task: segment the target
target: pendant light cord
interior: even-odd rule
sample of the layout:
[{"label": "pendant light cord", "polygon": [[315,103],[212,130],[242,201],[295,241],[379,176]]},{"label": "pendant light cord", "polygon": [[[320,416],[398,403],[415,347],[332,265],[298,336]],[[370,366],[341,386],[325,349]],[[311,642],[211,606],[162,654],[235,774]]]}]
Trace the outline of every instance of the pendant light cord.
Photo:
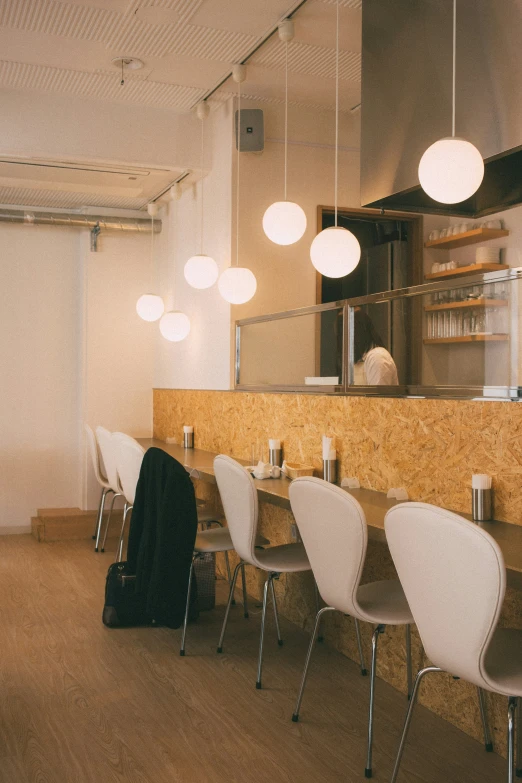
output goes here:
[{"label": "pendant light cord", "polygon": [[154,215],[151,215],[151,263],[154,269]]},{"label": "pendant light cord", "polygon": [[236,188],[236,266],[239,266],[239,196],[240,174],[240,122],[241,100],[241,83],[238,81],[238,90],[237,133],[237,165]]},{"label": "pendant light cord", "polygon": [[457,0],[453,0],[453,74],[452,97],[451,134],[455,139],[455,96],[457,81]]},{"label": "pendant light cord", "polygon": [[284,153],[284,201],[287,201],[287,165],[288,143],[288,40],[285,43],[285,130]]},{"label": "pendant light cord", "polygon": [[204,118],[201,121],[201,166],[200,170],[201,176],[201,191],[200,218],[200,255],[203,255],[203,249],[204,241],[203,243],[204,220],[204,178],[203,174],[204,152]]},{"label": "pendant light cord", "polygon": [[339,0],[337,0],[336,7],[336,36],[335,83],[335,160],[334,205],[335,219],[334,224],[337,228],[338,220],[338,146],[339,124]]}]

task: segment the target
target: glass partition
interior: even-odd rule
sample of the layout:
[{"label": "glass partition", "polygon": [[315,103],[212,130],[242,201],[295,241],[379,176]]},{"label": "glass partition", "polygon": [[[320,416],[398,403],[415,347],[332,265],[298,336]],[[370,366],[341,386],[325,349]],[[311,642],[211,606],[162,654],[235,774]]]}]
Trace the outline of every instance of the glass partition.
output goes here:
[{"label": "glass partition", "polygon": [[329,387],[329,391],[335,391],[337,386],[344,390],[345,354],[345,308],[334,305],[326,305],[316,308],[308,308],[290,313],[284,313],[257,319],[248,319],[237,326],[237,344],[236,385],[243,387],[262,387],[273,386],[294,388],[299,387]]},{"label": "glass partition", "polygon": [[311,308],[237,322],[237,351],[236,388],[287,389],[328,393],[431,396],[519,398],[521,363],[519,302],[521,298],[522,269],[511,269],[414,287]]}]

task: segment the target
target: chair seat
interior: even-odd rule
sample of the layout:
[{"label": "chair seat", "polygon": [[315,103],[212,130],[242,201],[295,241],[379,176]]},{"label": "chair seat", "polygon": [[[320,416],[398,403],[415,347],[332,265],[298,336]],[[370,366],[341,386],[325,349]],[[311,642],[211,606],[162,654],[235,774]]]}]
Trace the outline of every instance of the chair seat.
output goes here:
[{"label": "chair seat", "polygon": [[197,512],[198,523],[203,524],[224,520],[224,516],[218,513],[214,510],[208,510],[202,509],[198,507]]},{"label": "chair seat", "polygon": [[488,649],[485,660],[485,668],[490,679],[494,683],[495,691],[504,695],[516,697],[522,696],[522,630],[510,629],[497,629]]},{"label": "chair seat", "polygon": [[304,546],[301,544],[289,544],[272,547],[261,551],[256,551],[256,558],[262,568],[267,571],[276,572],[297,572],[310,570],[311,568]]},{"label": "chair seat", "polygon": [[[195,552],[204,553],[214,553],[234,550],[234,546],[228,529],[220,527],[197,533],[194,549]],[[267,546],[271,543],[265,538],[258,534],[256,537],[256,547],[262,547]]]},{"label": "chair seat", "polygon": [[403,625],[410,624],[414,622],[410,609],[403,590],[398,580],[383,580],[360,586],[357,591],[357,601],[362,612],[361,619],[378,624]]}]

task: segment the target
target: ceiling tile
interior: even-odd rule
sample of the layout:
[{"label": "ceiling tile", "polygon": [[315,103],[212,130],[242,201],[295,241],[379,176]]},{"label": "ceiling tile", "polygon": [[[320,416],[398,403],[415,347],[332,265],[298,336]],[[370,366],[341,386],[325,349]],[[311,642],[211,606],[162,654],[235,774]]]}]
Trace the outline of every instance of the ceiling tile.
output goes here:
[{"label": "ceiling tile", "polygon": [[150,70],[152,80],[167,83],[183,83],[190,86],[208,89],[209,85],[216,83],[227,75],[229,71],[228,64],[218,60],[198,58],[180,54],[171,54],[161,58],[147,58],[147,66]]},{"label": "ceiling tile", "polygon": [[43,33],[50,35],[91,40],[101,40],[105,30],[114,25],[121,16],[118,12],[81,5],[72,5],[56,2],[52,0],[4,0],[0,4],[0,26],[5,27]]},{"label": "ceiling tile", "polygon": [[190,110],[193,105],[199,101],[203,94],[203,90],[185,86],[149,81],[126,79],[125,86],[121,88],[118,74],[90,73],[65,69],[36,66],[25,63],[0,61],[0,84],[6,87],[78,95],[127,103],[134,103],[174,109],[183,112]]},{"label": "ceiling tile", "polygon": [[297,4],[287,0],[240,0],[204,0],[200,8],[190,20],[193,24],[246,34],[253,36],[260,36],[287,14]]},{"label": "ceiling tile", "polygon": [[[293,72],[307,74],[320,77],[334,79],[336,66],[335,50],[319,47],[293,41],[288,44],[288,54],[289,70]],[[273,38],[252,57],[251,62],[269,68],[284,70],[286,48],[277,38]],[[339,56],[339,73],[340,79],[360,81],[361,65],[361,57],[358,52],[340,51]]]}]

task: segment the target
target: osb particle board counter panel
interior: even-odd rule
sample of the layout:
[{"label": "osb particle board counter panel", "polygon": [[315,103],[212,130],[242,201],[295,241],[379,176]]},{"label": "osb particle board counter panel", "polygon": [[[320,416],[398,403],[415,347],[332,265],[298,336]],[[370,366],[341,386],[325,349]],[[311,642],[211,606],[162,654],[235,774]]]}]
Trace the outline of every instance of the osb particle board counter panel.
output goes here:
[{"label": "osb particle board counter panel", "polygon": [[[155,389],[154,394],[154,438],[175,437],[180,443],[183,424],[194,424],[197,448],[231,454],[250,461],[253,447],[267,449],[269,437],[282,438],[286,459],[321,466],[321,434],[335,435],[340,476],[357,475],[363,487],[386,491],[390,486],[407,488],[410,499],[435,503],[465,513],[470,511],[470,484],[472,472],[491,473],[495,482],[495,518],[522,525],[522,406],[515,403],[364,398]],[[475,688],[442,674],[423,684],[420,699],[426,706],[477,739],[481,740],[481,725]],[[309,574],[282,575],[275,585],[281,613],[302,627],[310,628],[314,611],[313,584]],[[404,659],[404,629],[388,627],[380,642],[378,675],[404,692],[406,683]],[[267,503],[260,503],[259,529],[274,545],[290,542],[291,512]],[[355,661],[358,657],[352,619],[330,612],[323,623],[326,640]],[[396,577],[386,544],[370,540],[363,582]],[[505,700],[487,693],[487,705],[496,751],[505,754]],[[522,593],[508,589],[501,621],[504,626],[522,628]],[[249,567],[247,575],[249,593],[261,598],[263,574]],[[427,664],[415,628],[413,632],[413,654],[414,668]],[[371,626],[362,623],[363,642],[367,661],[370,653]],[[216,493],[213,485],[198,481],[198,495],[208,498]]]},{"label": "osb particle board counter panel", "polygon": [[470,511],[471,473],[487,473],[493,476],[495,493],[495,518],[522,525],[522,406],[516,403],[443,400],[352,398],[348,397],[176,390],[156,389],[154,393],[154,436],[163,439],[172,436],[180,441],[183,424],[194,424],[196,447],[218,452],[232,453],[244,459],[250,459],[253,446],[267,458],[268,437],[279,438],[283,441],[285,457],[290,461],[311,462],[319,469],[321,465],[321,437],[323,433],[335,436],[340,476],[356,475],[363,487],[386,491],[390,487],[405,487],[411,499],[433,503],[466,513]]}]

